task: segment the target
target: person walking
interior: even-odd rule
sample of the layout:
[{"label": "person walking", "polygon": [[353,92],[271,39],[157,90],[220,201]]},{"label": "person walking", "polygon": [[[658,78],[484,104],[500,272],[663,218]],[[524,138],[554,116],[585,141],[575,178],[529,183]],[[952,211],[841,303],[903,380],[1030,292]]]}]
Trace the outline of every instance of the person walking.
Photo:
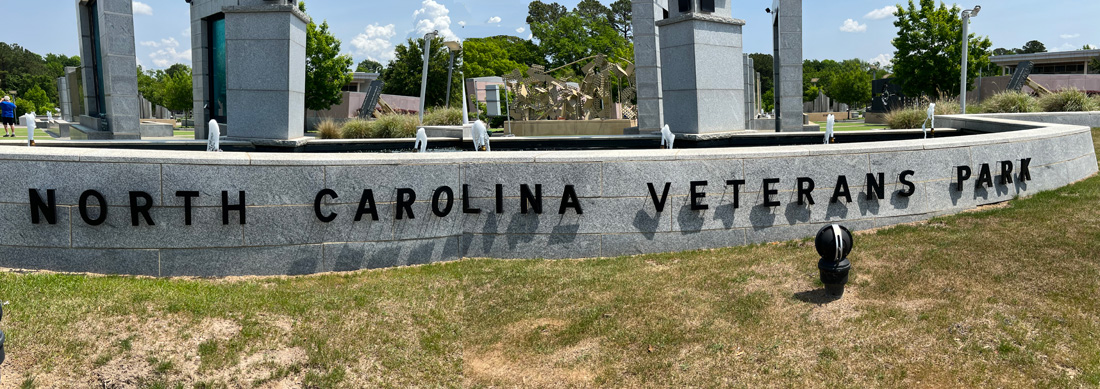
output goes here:
[{"label": "person walking", "polygon": [[10,101],[10,96],[4,96],[0,104],[0,123],[3,123],[5,131],[5,135],[2,137],[16,137],[15,132],[16,120],[15,116],[16,110],[16,105]]}]

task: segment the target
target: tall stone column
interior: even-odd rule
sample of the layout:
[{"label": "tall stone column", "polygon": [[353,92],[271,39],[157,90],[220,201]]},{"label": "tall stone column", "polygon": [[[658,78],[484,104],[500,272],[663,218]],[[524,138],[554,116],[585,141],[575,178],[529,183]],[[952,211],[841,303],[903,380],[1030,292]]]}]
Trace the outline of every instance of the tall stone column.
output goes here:
[{"label": "tall stone column", "polygon": [[701,134],[745,129],[744,90],[745,86],[742,50],[742,27],[745,21],[732,18],[728,0],[678,0],[672,7],[669,18],[658,22],[662,63],[661,73],[665,119],[673,132],[685,134]]},{"label": "tall stone column", "polygon": [[138,97],[133,16],[131,0],[77,0],[77,18],[80,35],[80,51],[83,71],[84,101],[85,112],[74,112],[72,116],[81,116],[80,121],[84,128],[78,130],[90,139],[140,139],[140,128],[138,112]]},{"label": "tall stone column", "polygon": [[661,71],[661,60],[659,50],[660,38],[656,22],[664,17],[664,13],[667,6],[667,0],[633,0],[632,5],[632,22],[634,38],[635,62],[635,70],[637,90],[638,126],[640,131],[652,131],[659,130],[664,122],[664,116],[662,100]]},{"label": "tall stone column", "polygon": [[803,130],[803,66],[802,43],[802,0],[774,0],[772,11],[773,20],[774,72],[776,127],[776,132],[794,132]]},{"label": "tall stone column", "polygon": [[[277,141],[301,138],[304,134],[305,53],[307,16],[298,9],[296,0],[191,0],[193,78],[196,139],[206,139],[207,133],[206,122],[216,116],[211,109],[225,114],[222,134],[233,138]],[[216,81],[215,72],[221,51],[215,41],[220,38],[213,27],[224,25],[224,107],[219,101],[220,91],[214,91]]]}]

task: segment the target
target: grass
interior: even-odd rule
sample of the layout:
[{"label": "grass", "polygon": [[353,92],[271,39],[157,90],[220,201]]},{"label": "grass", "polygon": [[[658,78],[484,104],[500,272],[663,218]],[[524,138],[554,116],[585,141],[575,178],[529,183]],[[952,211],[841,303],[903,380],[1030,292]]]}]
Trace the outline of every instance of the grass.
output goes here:
[{"label": "grass", "polygon": [[[15,130],[16,137],[12,138],[13,137],[0,137],[0,140],[27,140],[27,130],[26,126],[22,126],[16,125]],[[53,139],[50,135],[46,133],[44,129],[40,128],[36,128],[35,131],[34,136],[36,140],[44,140]],[[0,132],[6,133],[6,130]]]},{"label": "grass", "polygon": [[[10,300],[2,327],[7,334],[5,378],[39,387],[138,386],[155,387],[288,386],[332,387],[433,386],[885,387],[1094,387],[1100,384],[1100,255],[1100,176],[979,211],[858,234],[852,256],[854,271],[843,300],[829,302],[820,290],[813,247],[808,240],[733,248],[589,260],[504,260],[470,259],[442,264],[319,276],[212,279],[162,279],[81,275],[0,273],[0,298]],[[1094,144],[1100,144],[1100,129],[1093,130]]]},{"label": "grass", "polygon": [[[834,131],[853,131],[870,130],[885,129],[888,127],[884,124],[868,124],[860,120],[861,121],[849,122],[838,122],[834,123]],[[821,126],[821,131],[825,131],[825,123],[819,123]]]}]

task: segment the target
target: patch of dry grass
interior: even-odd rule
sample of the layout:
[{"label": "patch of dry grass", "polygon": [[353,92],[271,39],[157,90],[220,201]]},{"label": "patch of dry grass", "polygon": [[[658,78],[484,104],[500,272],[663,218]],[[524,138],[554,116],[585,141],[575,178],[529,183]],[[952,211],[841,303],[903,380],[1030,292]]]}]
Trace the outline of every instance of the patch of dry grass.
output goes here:
[{"label": "patch of dry grass", "polygon": [[[468,260],[426,266],[303,277],[172,280],[44,274],[0,273],[0,296],[11,301],[2,326],[8,335],[5,381],[17,383],[32,377],[38,386],[303,386],[326,387],[425,386],[569,387],[573,386],[744,387],[1087,387],[1100,385],[1100,241],[1100,178],[1094,177],[1074,185],[975,212],[857,234],[851,282],[842,300],[826,299],[819,284],[813,247],[806,240],[746,247],[590,260]],[[1100,145],[1100,129],[1095,129],[1093,141]]]}]

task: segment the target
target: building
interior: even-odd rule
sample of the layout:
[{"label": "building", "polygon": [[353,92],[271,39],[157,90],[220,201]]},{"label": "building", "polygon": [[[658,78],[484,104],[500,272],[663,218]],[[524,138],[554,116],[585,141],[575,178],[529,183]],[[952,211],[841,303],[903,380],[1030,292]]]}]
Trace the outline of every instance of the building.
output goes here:
[{"label": "building", "polygon": [[1030,61],[1035,64],[1031,74],[1100,74],[1100,69],[1089,69],[1089,61],[1100,57],[1100,49],[1095,50],[1084,50],[1022,54],[994,56],[990,57],[991,62],[1002,69],[1002,75],[1010,75],[1014,73],[1018,64],[1023,61]]},{"label": "building", "polygon": [[[366,91],[371,82],[379,78],[379,73],[350,72],[353,80],[342,88],[342,98],[340,104],[334,105],[327,110],[319,111],[315,111],[311,110],[307,112],[307,118],[331,118],[333,119],[358,117],[358,112],[362,105],[366,97]],[[310,120],[311,123],[315,120]]]}]

